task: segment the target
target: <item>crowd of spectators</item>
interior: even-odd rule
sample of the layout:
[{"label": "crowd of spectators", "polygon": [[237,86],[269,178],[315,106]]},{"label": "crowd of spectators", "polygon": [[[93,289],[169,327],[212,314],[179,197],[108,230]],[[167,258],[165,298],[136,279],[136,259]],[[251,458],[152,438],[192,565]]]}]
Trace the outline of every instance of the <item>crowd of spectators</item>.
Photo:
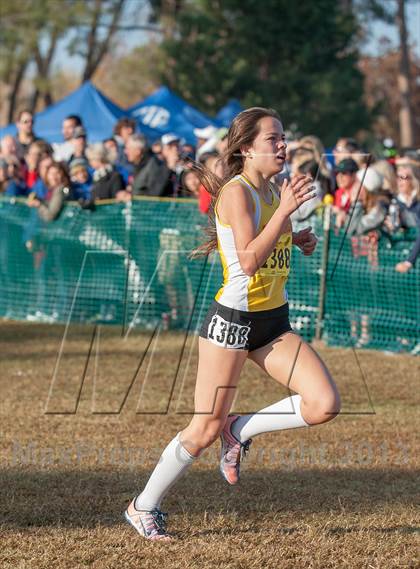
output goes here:
[{"label": "crowd of spectators", "polygon": [[[79,116],[70,114],[62,123],[63,143],[50,144],[36,136],[36,126],[31,112],[24,110],[17,115],[17,136],[6,135],[0,142],[0,194],[12,197],[26,198],[29,206],[38,209],[39,215],[44,221],[51,221],[57,218],[67,200],[75,200],[84,208],[94,209],[95,203],[101,200],[129,201],[133,196],[186,197],[197,199],[200,211],[205,215],[209,211],[211,199],[191,165],[197,160],[219,177],[223,178],[223,164],[220,158],[227,144],[227,129],[210,126],[194,130],[198,141],[195,148],[174,134],[166,134],[149,146],[143,134],[136,132],[136,122],[129,118],[121,118],[115,126],[113,136],[100,143],[87,144],[88,135]],[[408,228],[418,228],[420,221],[420,154],[414,151],[398,156],[390,141],[385,142],[386,152],[376,160],[371,153],[366,152],[352,138],[340,138],[335,145],[329,158],[321,141],[315,136],[304,136],[288,143],[286,165],[278,180],[299,173],[310,173],[313,177],[317,193],[316,197],[303,205],[293,216],[295,220],[302,221],[327,204],[331,205],[337,229],[344,227],[352,242],[354,255],[366,254],[373,265],[377,262],[377,243],[381,232],[391,235]],[[420,251],[420,241],[418,237],[408,257],[396,265],[396,271],[405,272],[411,269]]]}]

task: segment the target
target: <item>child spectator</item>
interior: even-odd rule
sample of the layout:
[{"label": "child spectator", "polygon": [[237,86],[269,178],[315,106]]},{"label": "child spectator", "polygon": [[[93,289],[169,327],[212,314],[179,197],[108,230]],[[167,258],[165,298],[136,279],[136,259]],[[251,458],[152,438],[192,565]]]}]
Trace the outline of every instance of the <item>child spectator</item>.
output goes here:
[{"label": "child spectator", "polygon": [[85,161],[81,159],[74,159],[70,166],[70,178],[72,185],[72,189],[73,199],[78,200],[87,201],[91,200],[92,179],[90,175]]}]

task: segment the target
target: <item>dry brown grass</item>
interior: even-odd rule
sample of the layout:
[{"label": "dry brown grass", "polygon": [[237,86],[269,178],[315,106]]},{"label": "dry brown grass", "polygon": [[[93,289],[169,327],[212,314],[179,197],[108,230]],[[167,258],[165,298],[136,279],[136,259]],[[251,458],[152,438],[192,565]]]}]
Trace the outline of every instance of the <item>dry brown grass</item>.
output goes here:
[{"label": "dry brown grass", "polygon": [[[221,478],[217,469],[217,448],[208,450],[165,500],[164,509],[170,512],[169,528],[178,538],[173,544],[145,543],[123,520],[122,512],[133,495],[142,488],[163,447],[186,423],[191,405],[196,357],[193,338],[185,346],[171,402],[168,397],[179,361],[183,338],[172,333],[160,338],[141,369],[121,414],[97,414],[97,411],[117,411],[149,337],[139,333],[122,342],[116,329],[101,331],[94,400],[92,405],[94,361],[88,367],[84,388],[76,414],[44,414],[45,407],[58,350],[63,333],[63,327],[4,323],[0,326],[1,372],[1,538],[0,565],[1,569],[150,568],[260,568],[373,568],[416,567],[415,555],[416,523],[415,498],[416,494],[415,397],[419,366],[419,358],[370,352],[358,352],[363,378],[352,350],[320,349],[343,394],[344,411],[368,414],[343,414],[330,424],[316,428],[264,435],[255,440],[243,469],[242,484],[231,489]],[[71,329],[47,410],[72,411],[91,338],[91,329]],[[235,405],[237,412],[252,411],[281,398],[286,392],[252,365],[246,365]],[[136,410],[162,413],[169,406],[169,414],[136,414]],[[365,381],[373,404],[372,411]]]}]

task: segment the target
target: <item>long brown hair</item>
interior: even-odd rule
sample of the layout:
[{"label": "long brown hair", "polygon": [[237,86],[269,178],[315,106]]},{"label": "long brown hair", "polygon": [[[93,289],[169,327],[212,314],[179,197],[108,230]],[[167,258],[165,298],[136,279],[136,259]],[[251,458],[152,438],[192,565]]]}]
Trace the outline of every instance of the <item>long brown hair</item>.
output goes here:
[{"label": "long brown hair", "polygon": [[[61,187],[66,187],[70,188],[70,180],[66,166],[63,163],[59,162],[52,162],[47,168],[45,173],[45,177],[46,181],[48,178],[48,174],[49,170],[53,168],[57,169],[60,173],[61,177]],[[49,187],[49,185],[47,182],[47,186]]]},{"label": "long brown hair", "polygon": [[222,179],[217,176],[204,166],[196,162],[190,169],[196,173],[199,178],[201,183],[211,195],[211,203],[209,213],[209,222],[205,232],[208,238],[206,242],[201,245],[192,252],[191,257],[195,257],[201,255],[207,255],[212,251],[217,248],[217,237],[214,208],[216,202],[221,189],[232,178],[242,172],[244,164],[244,157],[241,152],[241,148],[252,144],[260,130],[259,120],[265,117],[272,117],[280,120],[278,113],[273,109],[258,107],[253,107],[243,111],[236,116],[231,125],[228,132],[228,140],[226,149],[221,158],[223,165],[224,175]]}]

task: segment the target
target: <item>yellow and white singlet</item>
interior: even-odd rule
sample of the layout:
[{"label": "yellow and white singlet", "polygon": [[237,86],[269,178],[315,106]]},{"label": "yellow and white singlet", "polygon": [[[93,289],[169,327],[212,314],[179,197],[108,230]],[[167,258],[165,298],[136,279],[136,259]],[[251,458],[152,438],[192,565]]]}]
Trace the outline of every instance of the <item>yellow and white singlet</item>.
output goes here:
[{"label": "yellow and white singlet", "polygon": [[223,269],[223,284],[215,296],[215,300],[225,306],[238,310],[252,312],[275,309],[287,303],[287,293],[285,287],[290,269],[292,241],[292,232],[287,232],[281,235],[272,252],[262,267],[261,266],[253,276],[248,276],[241,268],[235,245],[233,232],[231,226],[221,222],[217,212],[217,206],[221,193],[226,186],[234,180],[240,181],[248,190],[253,198],[254,212],[254,225],[256,229],[256,236],[260,233],[271,218],[280,203],[280,198],[270,183],[270,188],[272,200],[269,206],[243,174],[234,177],[220,190],[219,197],[215,205],[215,214],[218,248]]}]

